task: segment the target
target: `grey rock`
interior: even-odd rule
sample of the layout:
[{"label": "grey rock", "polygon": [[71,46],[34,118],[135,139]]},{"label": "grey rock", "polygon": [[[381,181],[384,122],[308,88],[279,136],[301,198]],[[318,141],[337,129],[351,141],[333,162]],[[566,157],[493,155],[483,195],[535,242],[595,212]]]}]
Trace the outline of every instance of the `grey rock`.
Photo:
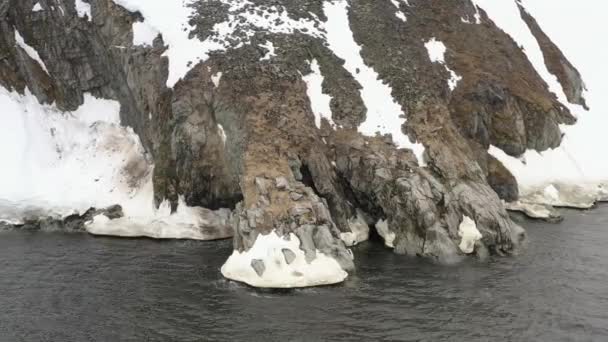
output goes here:
[{"label": "grey rock", "polygon": [[264,273],[266,268],[263,260],[257,259],[255,259],[251,261],[251,266],[255,271],[258,275],[258,276],[262,277]]},{"label": "grey rock", "polygon": [[291,250],[283,247],[282,252],[285,258],[285,260],[287,264],[291,264],[295,259],[296,258],[296,254]]},{"label": "grey rock", "polygon": [[278,189],[283,190],[289,189],[289,181],[284,177],[278,177],[275,179],[276,185],[276,186]]},{"label": "grey rock", "polygon": [[291,192],[290,194],[290,198],[294,201],[298,201],[304,197],[304,195],[296,192]]}]

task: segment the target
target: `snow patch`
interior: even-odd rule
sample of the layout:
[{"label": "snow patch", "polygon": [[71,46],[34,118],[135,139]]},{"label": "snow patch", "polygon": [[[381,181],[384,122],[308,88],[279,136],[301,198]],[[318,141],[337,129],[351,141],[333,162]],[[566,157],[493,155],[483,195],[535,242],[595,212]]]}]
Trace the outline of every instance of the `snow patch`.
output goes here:
[{"label": "snow patch", "polygon": [[[259,234],[254,244],[250,250],[242,252],[235,250],[222,267],[221,271],[224,277],[237,281],[246,283],[252,286],[266,288],[288,288],[314,286],[334,284],[344,281],[348,274],[340,266],[336,260],[316,250],[316,258],[309,263],[306,259],[305,253],[300,248],[300,241],[296,235],[292,233],[287,237],[282,238],[273,230],[270,234],[266,235]],[[254,263],[263,263],[263,272],[260,276],[253,267]],[[295,256],[292,261],[287,255]]]},{"label": "snow patch", "polygon": [[219,86],[221,78],[222,78],[222,72],[217,72],[216,74],[212,75],[211,79],[216,89]]},{"label": "snow patch", "polygon": [[89,21],[92,21],[91,8],[91,4],[87,3],[82,0],[75,0],[75,5],[78,16],[82,18],[87,17]]},{"label": "snow patch", "polygon": [[43,9],[40,3],[38,2],[37,2],[32,9],[32,12],[38,12],[43,10]]},{"label": "snow patch", "polygon": [[259,46],[267,50],[267,52],[260,60],[260,61],[269,60],[273,57],[275,57],[277,56],[275,50],[275,48],[272,42],[268,41],[264,44],[260,44]]},{"label": "snow patch", "polygon": [[479,10],[479,8],[474,4],[475,11],[474,18],[474,22],[473,22],[468,18],[462,18],[461,16],[461,21],[464,23],[471,24],[475,23],[476,24],[481,24],[481,16]]},{"label": "snow patch", "polygon": [[376,72],[365,64],[361,54],[361,47],[356,42],[350,27],[348,16],[348,3],[344,1],[324,2],[324,12],[328,19],[325,25],[326,31],[326,39],[331,50],[339,57],[345,60],[344,66],[362,86],[361,96],[368,110],[366,120],[359,128],[359,132],[368,136],[374,136],[378,133],[383,134],[391,134],[394,141],[398,147],[411,149],[417,157],[420,164],[423,165],[424,161],[422,157],[424,152],[424,145],[417,143],[412,143],[401,129],[406,120],[405,115],[401,107],[392,96],[392,88],[381,80]]},{"label": "snow patch", "polygon": [[138,46],[152,46],[154,40],[159,34],[159,32],[145,22],[134,22],[132,26],[133,34],[133,45]]},{"label": "snow patch", "polygon": [[133,130],[119,126],[119,104],[114,101],[97,99],[86,93],[83,105],[74,112],[63,113],[53,105],[41,105],[28,89],[23,96],[0,88],[0,106],[4,110],[3,123],[0,127],[0,152],[5,166],[0,172],[0,199],[14,203],[18,207],[26,205],[45,209],[64,217],[75,212],[83,213],[91,207],[102,208],[127,201],[138,182],[149,171],[139,139]]},{"label": "snow patch", "polygon": [[[221,209],[215,212],[203,208],[189,207],[181,196],[175,213],[171,213],[171,207],[169,201],[163,201],[158,209],[141,212],[143,216],[133,215],[127,215],[121,218],[111,220],[104,215],[96,215],[91,222],[87,222],[85,226],[87,231],[91,234],[98,235],[126,237],[145,237],[159,239],[182,239],[205,240],[212,238],[230,238],[232,230],[228,230],[225,235],[211,236],[200,227],[209,226],[217,227],[222,226],[229,227],[230,209]],[[146,191],[153,195],[151,183],[147,187]],[[145,194],[148,199],[150,194]]]},{"label": "snow patch", "polygon": [[27,44],[16,28],[15,30],[15,39],[17,46],[18,46],[32,59],[36,61],[47,74],[49,74],[49,73],[44,62],[43,61],[40,57],[38,53],[34,48]]},{"label": "snow patch", "polygon": [[[212,35],[203,41],[189,35],[195,29],[190,23],[190,18],[196,15],[193,5],[194,0],[174,1],[125,0],[112,0],[117,4],[132,12],[139,11],[143,16],[147,24],[162,34],[164,41],[168,46],[168,50],[163,54],[169,58],[169,76],[167,82],[167,87],[173,87],[193,67],[198,63],[207,60],[211,51],[220,51],[228,49],[238,36],[237,46],[250,43],[250,39],[257,30],[267,31],[273,33],[288,33],[299,32],[314,36],[321,37],[321,32],[317,27],[318,21],[307,20],[302,18],[298,20],[292,19],[284,9],[279,10],[276,6],[272,6],[268,9],[244,10],[249,7],[253,7],[254,3],[248,0],[220,0],[228,6],[228,20],[214,25]],[[243,31],[243,35],[234,35],[238,31]]]},{"label": "snow patch", "polygon": [[474,250],[475,243],[482,239],[482,234],[478,230],[476,224],[472,219],[465,215],[464,215],[461,223],[459,227],[458,233],[461,238],[461,242],[459,247],[463,253],[468,254],[472,253]]},{"label": "snow patch", "polygon": [[379,234],[384,240],[386,246],[392,248],[394,248],[394,241],[396,237],[396,234],[389,229],[388,222],[387,220],[380,220],[375,225],[376,229]]},{"label": "snow patch", "polygon": [[312,110],[315,117],[315,123],[318,129],[321,127],[321,122],[322,118],[325,118],[333,128],[335,125],[332,118],[332,111],[330,105],[332,97],[323,92],[322,86],[324,79],[323,75],[321,73],[317,60],[313,59],[310,65],[312,73],[303,77],[303,79],[307,85],[307,94],[310,101]]},{"label": "snow patch", "polygon": [[409,6],[408,0],[390,0],[395,7],[397,8],[396,17],[400,19],[401,21],[405,22],[407,21],[407,17],[406,16],[400,9],[400,1],[401,1],[407,5]]},{"label": "snow patch", "polygon": [[221,138],[224,144],[226,143],[227,139],[227,137],[224,129],[222,125],[221,124],[217,124],[217,127]]},{"label": "snow patch", "polygon": [[447,65],[445,61],[445,56],[446,48],[443,42],[439,41],[432,37],[425,45],[429,55],[430,60],[435,63],[441,63],[450,74],[450,78],[448,81],[448,85],[451,91],[455,89],[459,81],[462,80],[462,77],[458,75],[451,69]]},{"label": "snow patch", "polygon": [[503,164],[514,176],[518,182],[521,202],[562,207],[583,208],[589,208],[604,198],[606,180],[608,173],[601,173],[606,163],[603,158],[595,159],[596,162],[581,160],[587,149],[581,150],[583,153],[568,153],[567,147],[572,137],[566,135],[561,147],[540,153],[532,150],[527,151],[522,158],[516,158],[508,155],[500,149],[491,145],[488,152]]},{"label": "snow patch", "polygon": [[[127,236],[146,236],[160,238],[205,238],[199,227],[206,224],[215,215],[202,208],[190,208],[181,200],[175,214],[171,214],[169,205],[165,202],[160,208],[155,209],[152,176],[153,167],[147,158],[139,137],[131,129],[120,126],[120,104],[115,101],[99,99],[85,93],[83,105],[73,112],[62,113],[53,105],[42,105],[26,88],[24,96],[0,87],[0,106],[4,114],[0,132],[0,152],[4,167],[0,168],[0,220],[14,224],[22,223],[24,218],[49,217],[60,219],[73,214],[82,214],[92,207],[100,209],[118,204],[122,207],[125,217],[111,221],[101,216],[86,226],[92,234]],[[219,218],[227,216],[218,210]]]},{"label": "snow patch", "polygon": [[561,216],[552,206],[543,204],[531,203],[524,202],[520,201],[515,201],[517,202],[505,203],[506,209],[512,211],[516,211],[524,213],[528,217],[536,219],[553,220],[557,220],[561,219]]},{"label": "snow patch", "polygon": [[350,247],[356,245],[369,239],[369,228],[362,212],[358,210],[356,217],[352,218],[348,221],[348,225],[351,231],[352,232],[342,233],[341,232],[340,237],[347,247]]}]

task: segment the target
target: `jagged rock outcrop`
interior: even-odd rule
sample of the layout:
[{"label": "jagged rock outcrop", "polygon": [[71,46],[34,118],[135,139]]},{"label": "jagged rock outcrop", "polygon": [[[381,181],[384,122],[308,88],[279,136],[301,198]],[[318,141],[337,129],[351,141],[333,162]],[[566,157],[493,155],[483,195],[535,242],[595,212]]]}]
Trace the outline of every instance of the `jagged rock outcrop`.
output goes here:
[{"label": "jagged rock outcrop", "polygon": [[586,90],[585,85],[579,72],[564,55],[557,45],[545,34],[537,22],[535,18],[528,13],[522,4],[518,3],[518,5],[522,18],[526,23],[539,44],[544,57],[545,62],[549,71],[556,76],[562,87],[567,98],[570,103],[582,105],[586,109],[588,109],[583,93]]},{"label": "jagged rock outcrop", "polygon": [[[407,1],[335,0],[256,0],[239,4],[233,0],[185,2],[191,13],[189,39],[216,44],[202,59],[189,61],[187,74],[174,84],[166,84],[171,72],[167,52],[170,48],[161,32],[150,44],[134,44],[134,24],[148,22],[143,13],[128,10],[111,0],[89,0],[90,17],[77,12],[75,1],[1,0],[0,5],[0,86],[23,93],[27,87],[41,103],[55,103],[61,110],[70,111],[82,104],[84,92],[120,102],[122,124],[134,128],[154,163],[154,191],[157,205],[167,198],[175,211],[181,195],[187,204],[211,209],[228,208],[234,211],[234,248],[241,254],[253,248],[260,235],[296,236],[309,263],[318,252],[335,260],[347,272],[354,268],[353,260],[341,237],[353,244],[367,236],[368,226],[377,228],[397,253],[429,257],[444,262],[453,262],[471,253],[459,248],[464,218],[471,218],[483,238],[475,242],[474,254],[485,257],[488,251],[500,255],[515,253],[526,238],[522,229],[510,220],[500,199],[517,201],[517,182],[505,167],[486,152],[491,144],[516,157],[528,149],[544,150],[559,146],[562,136],[558,125],[576,122],[570,111],[555,98],[518,45],[469,0],[411,0]],[[363,91],[360,67],[371,69],[389,90],[389,100],[403,113],[393,134],[363,135],[359,127],[369,119],[386,113],[372,112]],[[572,102],[583,104],[581,76],[523,8],[522,14],[546,54],[550,70],[557,75]],[[353,60],[345,60],[329,42],[331,26],[328,10],[337,11],[347,19],[340,28],[359,46],[362,65],[353,69]],[[306,77],[317,72],[313,65],[319,68],[322,92],[329,96],[330,113],[319,119]],[[47,72],[15,43],[15,31],[40,54]],[[433,61],[427,42],[440,42],[444,49],[444,61]],[[424,145],[423,155],[396,145],[398,137]],[[254,259],[250,266],[261,278],[268,269],[263,260]],[[228,35],[217,30],[225,21],[233,21]],[[292,250],[283,253],[287,266],[297,257]],[[43,10],[31,11],[38,2]]]}]

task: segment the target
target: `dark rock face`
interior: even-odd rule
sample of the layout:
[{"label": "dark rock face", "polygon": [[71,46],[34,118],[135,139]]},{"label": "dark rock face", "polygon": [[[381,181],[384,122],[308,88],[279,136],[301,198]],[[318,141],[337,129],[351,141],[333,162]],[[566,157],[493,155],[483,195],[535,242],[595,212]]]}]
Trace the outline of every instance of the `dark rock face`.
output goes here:
[{"label": "dark rock face", "polygon": [[581,105],[586,109],[588,109],[583,93],[585,89],[585,85],[579,72],[568,60],[561,51],[544,32],[537,22],[526,10],[520,3],[519,6],[520,12],[522,18],[526,23],[539,44],[545,60],[548,70],[555,75],[560,83],[569,102]]},{"label": "dark rock face", "polygon": [[[23,92],[26,87],[43,103],[55,102],[64,111],[79,107],[86,92],[121,102],[121,121],[135,130],[155,162],[154,184],[156,200],[169,199],[175,206],[180,195],[192,206],[234,209],[235,250],[249,250],[258,235],[276,230],[279,235],[297,234],[308,259],[319,251],[335,258],[345,270],[355,267],[339,235],[352,230],[350,223],[361,209],[371,225],[380,220],[388,222],[388,230],[395,234],[395,251],[450,262],[465,256],[458,248],[459,227],[464,215],[473,218],[484,238],[475,246],[478,255],[514,253],[526,234],[510,220],[499,198],[510,201],[518,198],[515,178],[486,152],[491,143],[516,157],[528,149],[544,150],[558,146],[562,140],[558,124],[572,124],[576,120],[548,89],[517,44],[481,11],[481,24],[464,22],[475,17],[476,9],[469,0],[412,0],[399,8],[409,18],[404,22],[395,16],[396,8],[388,1],[349,0],[348,16],[355,41],[362,47],[362,57],[392,89],[392,96],[407,115],[401,130],[425,145],[427,167],[421,167],[411,151],[396,148],[390,136],[365,137],[356,131],[368,114],[356,79],[345,69],[344,62],[329,49],[323,38],[301,32],[277,33],[253,29],[242,22],[226,51],[213,52],[208,60],[197,63],[173,88],[167,88],[168,64],[162,35],[150,47],[133,46],[131,24],[142,19],[140,13],[131,13],[109,0],[90,0],[93,20],[77,17],[73,0],[65,0],[59,6],[50,0],[39,0],[45,11],[31,12],[36,0],[0,0],[0,86]],[[550,70],[559,76],[570,101],[583,104],[581,76],[523,9],[522,15],[543,47]],[[255,0],[229,14],[235,15],[250,11],[285,12],[293,19],[306,18],[321,26],[326,19],[321,0]],[[325,119],[317,129],[303,76],[311,72],[311,60],[316,60],[324,77],[323,91],[330,95],[334,128]],[[212,26],[229,18],[226,1],[195,1],[191,35],[202,40],[213,36]],[[445,67],[431,61],[424,44],[434,37],[446,45],[446,62],[462,79],[453,91],[448,87]],[[48,67],[48,75],[14,44],[15,28],[38,51]],[[268,40],[276,46],[276,56],[261,61],[267,51],[258,46]],[[263,273],[263,267],[257,263],[255,270]],[[62,6],[65,16],[55,8]],[[246,38],[249,44],[237,44]]]}]

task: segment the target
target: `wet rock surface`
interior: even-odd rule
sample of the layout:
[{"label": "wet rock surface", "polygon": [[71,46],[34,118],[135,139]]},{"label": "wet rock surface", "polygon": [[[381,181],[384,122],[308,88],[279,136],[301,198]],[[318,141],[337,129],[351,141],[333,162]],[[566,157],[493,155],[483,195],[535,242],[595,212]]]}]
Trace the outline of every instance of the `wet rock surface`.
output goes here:
[{"label": "wet rock surface", "polygon": [[[78,17],[72,0],[56,4],[50,0],[39,0],[44,11],[32,12],[35,0],[4,0],[0,2],[0,86],[23,93],[26,87],[43,103],[56,102],[59,108],[70,111],[81,105],[84,93],[120,101],[122,124],[132,126],[154,161],[154,186],[156,201],[170,200],[174,210],[181,195],[189,206],[233,209],[234,250],[250,250],[258,235],[276,231],[279,236],[297,235],[308,258],[314,259],[317,250],[335,258],[344,270],[355,269],[352,258],[340,235],[362,230],[362,226],[380,225],[397,253],[428,257],[447,263],[463,258],[458,228],[465,215],[473,219],[483,237],[475,246],[476,255],[515,253],[526,237],[522,229],[511,221],[500,199],[515,201],[519,195],[514,177],[486,152],[491,143],[516,157],[528,149],[544,150],[559,146],[562,136],[558,125],[575,123],[575,119],[548,88],[518,45],[480,10],[479,23],[474,23],[477,9],[469,0],[411,0],[399,7],[408,20],[400,21],[390,1],[347,0],[350,27],[363,59],[392,90],[392,96],[405,114],[401,131],[425,146],[424,160],[418,160],[410,150],[396,148],[391,136],[365,137],[356,130],[369,114],[361,97],[361,85],[329,47],[324,37],[324,2],[319,0],[258,0],[240,4],[235,1],[192,1],[191,38],[214,39],[224,45],[223,51],[211,51],[207,60],[193,61],[190,71],[172,89],[165,86],[169,71],[165,43],[159,34],[151,46],[133,46],[132,24],[146,19],[139,13],[132,13],[108,0],[91,0],[92,18]],[[553,56],[549,67],[565,86],[570,101],[583,104],[581,76],[523,10],[522,14],[548,56]],[[323,75],[322,91],[331,96],[333,126],[325,118],[317,128],[303,76],[311,73],[311,61],[316,60]],[[445,63],[463,79],[450,90],[446,68],[431,61],[424,44],[435,37],[446,45]],[[256,14],[272,19],[276,28],[293,21],[310,23],[310,27],[287,30],[259,30],[247,17]],[[48,74],[15,45],[15,29],[38,51],[48,68]],[[233,17],[236,26],[231,37],[220,37],[213,27]],[[263,266],[256,262],[255,271],[263,274]],[[269,55],[268,41],[273,45],[275,55]],[[287,262],[293,256],[284,252]]]},{"label": "wet rock surface", "polygon": [[23,222],[15,223],[0,222],[0,230],[15,230],[38,231],[56,231],[79,232],[84,232],[86,223],[91,221],[96,215],[103,215],[111,219],[117,219],[123,217],[123,212],[121,206],[117,205],[103,209],[96,209],[92,208],[88,210],[83,214],[74,214],[61,218],[50,216],[46,216],[33,212],[23,218]]}]

